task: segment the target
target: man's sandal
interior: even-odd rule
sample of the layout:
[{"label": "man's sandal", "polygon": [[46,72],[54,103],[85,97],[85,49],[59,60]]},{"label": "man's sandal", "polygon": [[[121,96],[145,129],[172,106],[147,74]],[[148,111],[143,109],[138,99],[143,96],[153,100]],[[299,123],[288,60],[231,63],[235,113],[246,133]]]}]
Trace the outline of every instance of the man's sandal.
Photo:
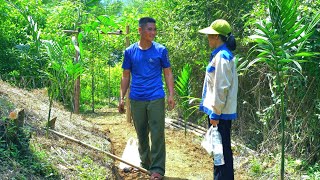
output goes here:
[{"label": "man's sandal", "polygon": [[158,173],[155,172],[151,174],[153,175],[150,176],[150,180],[162,180],[163,178],[163,176]]}]

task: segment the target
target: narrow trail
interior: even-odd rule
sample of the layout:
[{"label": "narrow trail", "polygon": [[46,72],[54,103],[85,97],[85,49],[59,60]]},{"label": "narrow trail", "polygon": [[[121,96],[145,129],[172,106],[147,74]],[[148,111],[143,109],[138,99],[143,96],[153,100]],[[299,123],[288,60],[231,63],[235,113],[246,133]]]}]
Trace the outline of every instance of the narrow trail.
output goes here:
[{"label": "narrow trail", "polygon": [[[167,153],[166,162],[166,170],[165,179],[171,180],[180,179],[192,179],[196,180],[203,179],[213,179],[212,170],[212,160],[206,152],[200,145],[201,141],[200,137],[190,132],[185,135],[184,130],[171,127],[167,123],[165,132],[166,134],[166,149]],[[126,122],[125,115],[117,114],[117,109],[105,109],[103,112],[86,116],[86,119],[90,121],[102,130],[102,131],[109,132],[110,139],[113,146],[114,152],[116,155],[121,157],[127,141],[131,137],[136,137],[135,131],[132,123]],[[121,175],[124,179],[148,179],[148,176],[141,173],[125,173],[119,170]]]},{"label": "narrow trail", "polygon": [[[166,119],[166,127],[165,131],[166,135],[166,149],[167,153],[166,162],[166,169],[165,180],[186,180],[184,179],[193,180],[209,180],[213,179],[213,161],[204,149],[200,146],[202,138],[198,135],[202,133],[193,133],[189,131],[185,134],[185,131],[175,123],[170,123],[170,118],[168,122]],[[95,114],[90,114],[86,115],[86,119],[94,124],[101,130],[109,133],[110,138],[115,154],[116,155],[121,157],[126,144],[130,137],[136,137],[135,131],[132,123],[126,122],[126,117],[117,113],[117,109],[103,109],[99,112]],[[148,176],[142,173],[135,172],[125,173],[121,170],[118,170],[123,179],[148,179]],[[235,169],[235,179],[240,180],[245,179],[249,179],[244,171]],[[241,153],[235,152],[235,158]],[[235,167],[239,167],[239,165],[235,165]]]}]

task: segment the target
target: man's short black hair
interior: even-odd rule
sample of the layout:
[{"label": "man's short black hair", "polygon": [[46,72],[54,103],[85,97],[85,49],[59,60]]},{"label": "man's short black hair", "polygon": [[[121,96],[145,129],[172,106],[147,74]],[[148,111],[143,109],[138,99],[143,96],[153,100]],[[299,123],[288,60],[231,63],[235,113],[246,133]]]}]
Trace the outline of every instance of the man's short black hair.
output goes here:
[{"label": "man's short black hair", "polygon": [[150,17],[142,17],[141,19],[140,17],[139,23],[139,27],[143,27],[148,23],[156,23],[155,19],[154,19]]}]

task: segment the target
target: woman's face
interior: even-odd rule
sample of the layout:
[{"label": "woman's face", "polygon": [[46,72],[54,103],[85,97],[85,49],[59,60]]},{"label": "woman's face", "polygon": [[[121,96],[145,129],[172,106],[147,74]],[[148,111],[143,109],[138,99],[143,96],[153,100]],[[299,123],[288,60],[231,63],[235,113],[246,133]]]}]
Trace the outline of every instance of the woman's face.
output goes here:
[{"label": "woman's face", "polygon": [[210,48],[216,48],[218,45],[220,38],[219,40],[219,35],[215,34],[208,34],[208,36],[209,44]]}]

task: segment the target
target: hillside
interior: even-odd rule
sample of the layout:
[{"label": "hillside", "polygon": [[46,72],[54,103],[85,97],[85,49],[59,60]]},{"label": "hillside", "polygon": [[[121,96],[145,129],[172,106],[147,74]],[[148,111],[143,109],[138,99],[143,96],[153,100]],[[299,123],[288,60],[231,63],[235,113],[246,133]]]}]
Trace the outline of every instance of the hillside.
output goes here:
[{"label": "hillside", "polygon": [[[28,91],[12,87],[8,84],[0,81],[0,97],[6,98],[14,104],[16,108],[23,108],[26,112],[26,126],[32,129],[30,144],[33,150],[44,152],[44,160],[52,166],[56,175],[52,175],[52,179],[148,179],[148,175],[134,171],[127,173],[117,169],[119,162],[108,157],[104,154],[57,136],[51,133],[46,138],[44,127],[45,127],[48,111],[48,100],[44,90],[38,90]],[[132,124],[126,122],[125,115],[118,114],[116,108],[108,108],[102,109],[93,114],[85,114],[79,115],[71,114],[58,104],[54,104],[51,117],[57,117],[55,130],[59,132],[77,139],[85,143],[121,157],[127,141],[131,137],[135,137],[134,129]],[[175,127],[168,121],[166,127],[167,160],[166,171],[166,179],[212,179],[212,161],[200,144],[202,137],[189,132],[185,135],[183,129]],[[25,175],[24,167],[14,162],[14,160],[8,160],[0,165],[0,177],[6,177],[3,179],[9,179]],[[239,145],[234,146],[235,161],[236,179],[250,179],[246,172],[239,169],[245,161],[242,155],[246,149]],[[34,174],[30,173],[27,178],[30,179],[42,179],[41,175]]]},{"label": "hillside", "polygon": [[[48,113],[48,101],[45,92],[39,90],[29,91],[15,88],[1,81],[0,82],[0,95],[10,100],[14,104],[17,109],[24,108],[25,112],[26,127],[31,128],[31,132],[30,146],[35,150],[40,151],[45,153],[45,157],[53,166],[57,171],[60,177],[64,179],[76,179],[82,177],[80,172],[83,167],[79,167],[85,159],[90,159],[94,161],[91,164],[93,169],[103,169],[103,175],[109,178],[113,177],[112,167],[113,161],[102,154],[97,153],[91,150],[66,140],[62,139],[57,136],[51,134],[46,138],[44,127],[45,127]],[[107,135],[102,132],[93,134],[94,126],[79,115],[71,114],[58,105],[55,104],[52,110],[52,117],[57,117],[56,127],[55,130],[75,138],[109,152],[112,150],[111,144],[107,139]],[[20,173],[25,172],[21,168],[19,164],[15,168],[9,161],[8,169],[1,169],[0,176],[10,179],[14,177],[20,176]],[[30,178],[42,178],[30,174]]]}]

